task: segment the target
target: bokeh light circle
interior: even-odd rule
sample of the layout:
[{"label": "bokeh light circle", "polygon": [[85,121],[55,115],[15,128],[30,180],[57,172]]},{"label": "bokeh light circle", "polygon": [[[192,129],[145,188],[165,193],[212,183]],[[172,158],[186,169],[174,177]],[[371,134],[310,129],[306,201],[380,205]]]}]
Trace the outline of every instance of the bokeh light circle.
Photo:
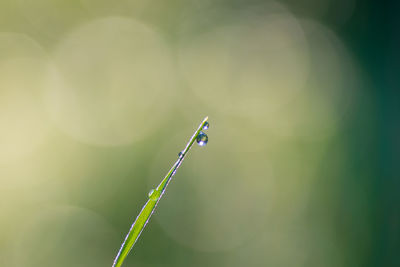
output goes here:
[{"label": "bokeh light circle", "polygon": [[340,126],[340,122],[345,114],[350,112],[352,108],[356,105],[356,97],[358,89],[358,73],[355,68],[352,57],[338,37],[328,28],[317,22],[309,20],[303,20],[301,21],[310,49],[310,74],[302,90],[285,106],[281,108],[277,114],[270,114],[266,113],[263,121],[268,128],[277,135],[292,138],[302,138],[312,141],[319,141],[330,136],[336,132]]},{"label": "bokeh light circle", "polygon": [[195,37],[182,38],[180,49],[180,69],[189,86],[198,98],[212,108],[221,112],[238,114],[254,118],[262,118],[262,114],[266,112],[273,112],[291,100],[304,85],[308,75],[308,46],[301,26],[295,17],[286,12],[268,14],[261,18],[240,17],[234,22],[216,27]]},{"label": "bokeh light circle", "polygon": [[57,48],[54,54],[54,66],[49,72],[49,83],[46,98],[48,109],[56,124],[66,133],[80,141],[91,144],[111,146],[131,143],[140,139],[151,133],[155,130],[168,111],[174,96],[174,76],[169,50],[166,44],[157,32],[143,24],[128,18],[112,17],[93,21],[77,29],[66,37]]},{"label": "bokeh light circle", "polygon": [[251,19],[239,19],[233,23],[223,26],[217,26],[210,30],[199,34],[194,37],[189,36],[182,38],[179,57],[180,70],[189,87],[200,103],[199,107],[210,109],[215,114],[230,114],[247,119],[260,127],[264,128],[278,136],[289,138],[299,138],[311,141],[318,141],[333,135],[337,130],[344,115],[354,107],[358,85],[358,74],[351,55],[337,36],[328,28],[317,22],[309,20],[298,20],[289,13],[282,12],[268,14],[261,19],[256,16]]}]

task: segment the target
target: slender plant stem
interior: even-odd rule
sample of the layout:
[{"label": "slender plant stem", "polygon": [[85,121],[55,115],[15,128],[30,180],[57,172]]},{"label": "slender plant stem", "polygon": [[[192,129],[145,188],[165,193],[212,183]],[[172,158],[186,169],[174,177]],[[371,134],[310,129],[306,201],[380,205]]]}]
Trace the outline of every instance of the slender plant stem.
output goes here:
[{"label": "slender plant stem", "polygon": [[143,207],[136,219],[132,225],[113,263],[112,267],[117,267],[121,266],[123,262],[136,242],[149,220],[155,209],[157,205],[164,193],[169,183],[182,163],[185,157],[189,151],[196,139],[199,134],[208,120],[208,117],[206,117],[199,126],[198,128],[190,139],[186,146],[179,155],[178,159],[171,168],[164,178],[160,183],[154,190],[149,197],[149,199]]}]

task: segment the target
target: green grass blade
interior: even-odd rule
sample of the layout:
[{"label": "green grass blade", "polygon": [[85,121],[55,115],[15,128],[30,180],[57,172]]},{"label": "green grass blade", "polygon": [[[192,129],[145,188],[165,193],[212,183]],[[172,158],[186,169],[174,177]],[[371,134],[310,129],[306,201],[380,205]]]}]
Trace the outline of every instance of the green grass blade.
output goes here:
[{"label": "green grass blade", "polygon": [[196,139],[199,134],[208,120],[207,116],[203,121],[190,139],[185,148],[181,153],[177,160],[171,168],[167,174],[157,187],[149,193],[149,199],[140,212],[130,229],[113,263],[112,267],[120,267],[127,256],[142,232],[149,220],[166,189],[171,179],[174,175],[179,167],[182,163],[186,155],[192,146]]}]

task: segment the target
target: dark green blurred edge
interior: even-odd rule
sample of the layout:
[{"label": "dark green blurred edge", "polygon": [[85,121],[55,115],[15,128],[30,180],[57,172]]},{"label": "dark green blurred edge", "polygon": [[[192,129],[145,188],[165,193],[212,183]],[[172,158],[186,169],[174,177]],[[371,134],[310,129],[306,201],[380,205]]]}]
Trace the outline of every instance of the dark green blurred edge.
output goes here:
[{"label": "dark green blurred edge", "polygon": [[[367,155],[363,158],[351,163],[361,170],[367,166],[363,164],[373,163],[373,168],[367,168],[373,171],[371,180],[373,191],[370,202],[372,206],[371,218],[373,227],[371,252],[364,266],[400,266],[400,1],[368,1],[356,1],[357,6],[354,16],[337,30],[338,33],[350,47],[363,69],[370,82],[366,89],[372,95],[376,110],[376,117],[361,119],[362,114],[355,116],[348,129],[352,133],[349,142],[354,152],[361,151]],[[358,146],[358,138],[362,138],[365,131],[374,131],[372,139],[367,148]]]}]

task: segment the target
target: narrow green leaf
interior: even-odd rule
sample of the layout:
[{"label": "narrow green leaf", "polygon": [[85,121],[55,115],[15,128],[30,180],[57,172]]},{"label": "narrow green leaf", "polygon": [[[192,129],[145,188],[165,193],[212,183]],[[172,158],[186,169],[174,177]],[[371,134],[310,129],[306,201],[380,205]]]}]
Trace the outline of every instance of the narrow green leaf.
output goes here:
[{"label": "narrow green leaf", "polygon": [[142,232],[154,211],[158,203],[165,191],[170,181],[183,161],[186,155],[192,146],[198,136],[204,128],[204,130],[208,128],[208,116],[203,121],[190,139],[186,146],[184,150],[179,154],[178,159],[171,168],[165,177],[156,188],[149,193],[149,199],[140,212],[130,229],[113,263],[112,267],[120,267],[127,256]]}]

